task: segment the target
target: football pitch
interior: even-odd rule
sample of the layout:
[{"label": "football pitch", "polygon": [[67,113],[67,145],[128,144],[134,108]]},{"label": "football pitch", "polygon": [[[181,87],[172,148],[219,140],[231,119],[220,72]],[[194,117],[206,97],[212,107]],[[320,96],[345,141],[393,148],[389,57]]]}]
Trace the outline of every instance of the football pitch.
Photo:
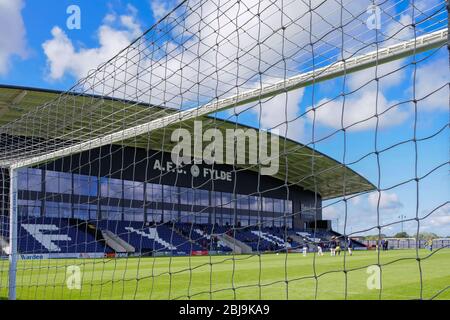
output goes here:
[{"label": "football pitch", "polygon": [[[17,299],[302,299],[439,299],[450,299],[450,250],[445,249],[433,251],[420,250],[418,262],[415,250],[402,250],[382,252],[370,251],[358,251],[352,256],[342,254],[333,258],[327,253],[320,257],[311,253],[304,257],[300,253],[221,256],[122,258],[117,259],[39,260],[19,261],[19,270],[17,274]],[[81,278],[81,287],[69,289],[67,285],[67,266],[79,267]],[[0,298],[7,298],[7,280],[8,262],[0,259]],[[368,266],[381,264],[381,288],[377,290],[376,269]]]}]

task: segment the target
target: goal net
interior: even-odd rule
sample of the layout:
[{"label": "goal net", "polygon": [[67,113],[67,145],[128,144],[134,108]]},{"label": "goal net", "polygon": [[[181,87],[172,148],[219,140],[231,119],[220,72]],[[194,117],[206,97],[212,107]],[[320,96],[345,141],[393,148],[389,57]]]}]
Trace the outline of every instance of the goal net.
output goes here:
[{"label": "goal net", "polygon": [[[265,0],[179,0],[173,9],[127,47],[89,73],[66,92],[53,94],[9,88],[0,89],[0,107],[9,105],[16,113],[0,123],[0,297],[15,299],[367,299],[425,299],[449,297],[443,283],[426,284],[448,255],[448,241],[431,252],[416,246],[397,252],[370,251],[360,238],[371,235],[380,241],[403,230],[416,239],[425,231],[448,237],[449,194],[448,173],[449,97],[448,5],[445,1]],[[402,276],[409,289],[400,294],[394,286]]]}]

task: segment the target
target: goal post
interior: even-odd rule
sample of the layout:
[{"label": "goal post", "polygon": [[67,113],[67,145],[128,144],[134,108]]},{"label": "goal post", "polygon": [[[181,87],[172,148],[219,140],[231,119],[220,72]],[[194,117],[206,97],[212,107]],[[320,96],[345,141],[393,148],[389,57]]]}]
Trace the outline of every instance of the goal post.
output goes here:
[{"label": "goal post", "polygon": [[8,279],[9,283],[8,290],[8,298],[11,300],[16,300],[17,278],[17,271],[18,251],[17,247],[18,235],[18,212],[17,199],[18,195],[17,178],[17,171],[10,168],[9,173],[10,188],[9,199],[10,208],[9,237],[9,270]]}]

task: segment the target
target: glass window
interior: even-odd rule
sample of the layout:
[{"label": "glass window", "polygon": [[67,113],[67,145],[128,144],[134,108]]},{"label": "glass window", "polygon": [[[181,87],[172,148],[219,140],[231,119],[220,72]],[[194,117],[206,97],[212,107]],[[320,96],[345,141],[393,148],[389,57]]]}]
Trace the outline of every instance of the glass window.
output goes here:
[{"label": "glass window", "polygon": [[91,196],[97,196],[98,194],[98,178],[93,176],[82,175],[74,174],[73,176],[74,194],[78,195]]},{"label": "glass window", "polygon": [[74,218],[76,218],[84,220],[88,220],[89,218],[89,205],[85,204],[74,204]]},{"label": "glass window", "polygon": [[221,193],[218,191],[212,191],[211,194],[211,206],[216,207],[221,207]]},{"label": "glass window", "polygon": [[273,226],[273,222],[275,220],[271,217],[263,217],[263,227],[271,227]]},{"label": "glass window", "polygon": [[262,198],[263,202],[263,211],[268,212],[273,212],[273,199],[271,198],[264,197]]},{"label": "glass window", "polygon": [[199,189],[195,189],[194,192],[195,201],[195,205],[202,206],[209,206],[209,192],[206,190]]},{"label": "glass window", "polygon": [[259,217],[257,216],[250,216],[250,218],[249,222],[250,226],[257,226],[259,219]]},{"label": "glass window", "polygon": [[107,220],[122,220],[122,209],[121,207],[113,206],[103,206],[105,205],[101,206],[101,218]]},{"label": "glass window", "polygon": [[257,196],[249,196],[249,204],[250,210],[257,211],[261,211],[261,198]]},{"label": "glass window", "polygon": [[215,224],[217,222],[218,224],[218,221],[217,221],[220,214],[219,211],[220,210],[216,208],[210,211],[213,211],[210,214],[210,222],[211,224]]},{"label": "glass window", "polygon": [[274,226],[276,227],[280,227],[284,226],[284,219],[274,219]]},{"label": "glass window", "polygon": [[238,217],[240,223],[242,227],[248,226],[249,224],[249,218],[251,218],[247,215],[242,215]]},{"label": "glass window", "polygon": [[177,222],[178,220],[178,211],[164,210],[164,222],[168,222],[170,221]]},{"label": "glass window", "polygon": [[18,189],[20,190],[31,191],[38,191],[38,192],[42,191],[42,171],[39,169],[27,168],[23,168],[18,171]]},{"label": "glass window", "polygon": [[58,217],[59,215],[59,206],[57,202],[46,201],[45,205],[44,216],[49,217]]},{"label": "glass window", "polygon": [[40,217],[41,213],[41,201],[33,200],[18,200],[18,207],[19,215],[23,216],[34,217]]},{"label": "glass window", "polygon": [[233,219],[234,220],[232,215],[228,214],[225,214],[225,212],[222,216],[222,224],[225,225],[228,223],[230,225],[234,224],[233,223]]},{"label": "glass window", "polygon": [[194,222],[194,214],[190,212],[182,211],[180,214],[180,221],[184,223],[190,223]]},{"label": "glass window", "polygon": [[292,205],[292,201],[290,200],[285,200],[285,212],[289,213],[293,213]]},{"label": "glass window", "polygon": [[144,221],[144,208],[124,208],[124,220],[127,221]]},{"label": "glass window", "polygon": [[292,217],[286,217],[287,227],[290,229],[292,229],[293,226]]},{"label": "glass window", "polygon": [[192,205],[194,204],[194,190],[190,188],[188,188],[180,187],[180,202],[181,204]]},{"label": "glass window", "polygon": [[162,219],[162,212],[161,210],[157,210],[147,209],[147,221],[150,222],[160,223]]},{"label": "glass window", "polygon": [[144,197],[144,184],[141,182],[123,180],[124,186],[124,199],[135,200],[140,200],[142,201]]},{"label": "glass window", "polygon": [[208,222],[208,220],[209,214],[204,212],[200,212],[195,214],[195,223],[200,224],[207,224]]},{"label": "glass window", "polygon": [[285,212],[284,211],[284,200],[280,199],[273,199],[274,212],[281,213]]},{"label": "glass window", "polygon": [[86,204],[74,204],[74,218],[76,218],[84,220],[93,219],[97,219],[97,207],[96,205]]},{"label": "glass window", "polygon": [[56,202],[50,201],[46,201],[45,204],[44,212],[44,216],[48,217],[59,218],[68,218],[72,217],[72,208],[70,203]]},{"label": "glass window", "polygon": [[146,187],[146,200],[152,203],[154,203],[152,202],[158,203],[162,201],[162,185],[148,183]]},{"label": "glass window", "polygon": [[66,218],[71,218],[72,216],[72,205],[69,203],[59,203],[60,216]]},{"label": "glass window", "polygon": [[303,205],[302,203],[301,208],[301,212],[303,217],[312,218],[314,218],[315,212],[316,211],[314,207],[314,205]]},{"label": "glass window", "polygon": [[46,171],[45,176],[45,180],[46,192],[65,194],[72,194],[72,174],[70,173],[50,171]]},{"label": "glass window", "polygon": [[222,206],[225,208],[234,208],[234,202],[232,200],[232,194],[224,192],[222,192]]},{"label": "glass window", "polygon": [[172,203],[177,204],[178,202],[178,196],[179,190],[178,192],[178,187],[168,185],[164,185],[163,188],[163,198],[164,196],[163,202],[168,203]]},{"label": "glass window", "polygon": [[90,205],[90,209],[89,211],[90,215],[90,219],[95,220],[99,219],[98,218],[98,209],[97,205]]},{"label": "glass window", "polygon": [[249,197],[247,196],[239,196],[239,198],[237,200],[237,208],[243,210],[248,210],[249,208]]},{"label": "glass window", "polygon": [[121,199],[122,197],[122,184],[123,180],[103,177],[100,179],[101,191],[101,196],[107,198],[116,198]]}]

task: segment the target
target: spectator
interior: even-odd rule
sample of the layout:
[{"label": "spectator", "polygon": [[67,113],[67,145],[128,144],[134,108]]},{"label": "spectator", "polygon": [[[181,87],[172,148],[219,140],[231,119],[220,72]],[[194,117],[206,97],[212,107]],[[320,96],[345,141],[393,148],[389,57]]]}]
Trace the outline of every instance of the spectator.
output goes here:
[{"label": "spectator", "polygon": [[336,245],[335,236],[332,236],[330,243],[330,252],[331,256],[335,256],[336,254]]},{"label": "spectator", "polygon": [[348,246],[348,251],[350,256],[352,255],[353,247],[353,241],[349,236],[347,244]]}]

